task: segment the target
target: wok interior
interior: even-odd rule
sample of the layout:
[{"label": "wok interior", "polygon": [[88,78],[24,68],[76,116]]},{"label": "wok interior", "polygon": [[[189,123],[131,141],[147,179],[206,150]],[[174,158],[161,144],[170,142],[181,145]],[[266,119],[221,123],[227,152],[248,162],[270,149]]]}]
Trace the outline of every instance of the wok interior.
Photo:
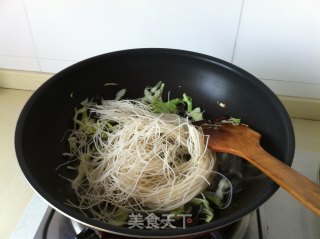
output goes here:
[{"label": "wok interior", "polygon": [[[189,52],[159,49],[143,49],[139,50],[126,51],[102,55],[79,63],[55,75],[37,90],[26,105],[21,115],[17,126],[16,145],[17,156],[23,171],[32,185],[48,202],[61,211],[83,222],[119,233],[133,233],[134,230],[117,228],[85,217],[81,212],[64,204],[67,199],[74,199],[74,194],[69,182],[61,178],[54,169],[66,160],[61,154],[68,151],[68,145],[63,138],[73,126],[72,119],[75,108],[87,97],[102,97],[106,99],[113,99],[117,91],[123,88],[128,89],[127,98],[133,98],[142,97],[144,88],[148,85],[153,85],[160,81],[165,82],[165,89],[170,92],[170,98],[179,97],[186,92],[193,100],[194,106],[199,106],[204,112],[205,118],[209,119],[222,115],[230,115],[239,118],[262,135],[262,146],[273,155],[288,164],[292,162],[294,147],[293,135],[291,123],[285,110],[274,94],[265,86],[254,77],[238,68],[217,59]],[[138,230],[139,235],[173,235],[213,229],[236,220],[258,207],[273,194],[278,187],[266,177],[247,184],[243,191],[235,195],[232,204],[214,222],[181,231],[173,230],[163,232]],[[58,173],[71,178],[75,177],[69,171],[62,168]],[[119,84],[117,86],[103,86],[110,82]],[[217,102],[222,102],[227,105],[223,109]]]}]

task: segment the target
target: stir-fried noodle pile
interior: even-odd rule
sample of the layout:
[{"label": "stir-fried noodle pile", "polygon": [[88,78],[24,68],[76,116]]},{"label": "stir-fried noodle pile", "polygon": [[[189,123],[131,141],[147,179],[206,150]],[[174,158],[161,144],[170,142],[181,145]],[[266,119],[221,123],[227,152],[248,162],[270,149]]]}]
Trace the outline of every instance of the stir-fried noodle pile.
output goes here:
[{"label": "stir-fried noodle pile", "polygon": [[95,218],[109,222],[115,221],[123,212],[145,212],[168,211],[180,207],[205,190],[211,179],[215,161],[215,154],[206,149],[205,137],[200,129],[195,127],[186,119],[174,114],[165,113],[159,114],[152,111],[149,105],[144,104],[139,101],[127,100],[118,101],[104,101],[102,105],[90,105],[90,113],[84,127],[73,130],[69,138],[71,149],[70,156],[80,160],[77,177],[72,181],[72,186],[76,193],[80,204],[74,205],[84,211],[90,212]]}]

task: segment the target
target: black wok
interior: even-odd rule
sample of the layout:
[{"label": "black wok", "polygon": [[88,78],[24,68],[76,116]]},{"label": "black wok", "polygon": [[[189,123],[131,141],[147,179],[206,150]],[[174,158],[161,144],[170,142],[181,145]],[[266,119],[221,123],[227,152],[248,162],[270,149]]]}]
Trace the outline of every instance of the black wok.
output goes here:
[{"label": "black wok", "polygon": [[[128,88],[128,98],[136,98],[141,96],[146,85],[153,85],[159,81],[165,82],[166,90],[170,90],[171,98],[178,97],[185,93],[192,97],[194,104],[205,110],[205,117],[209,119],[222,115],[231,115],[241,119],[252,128],[262,134],[262,146],[273,155],[287,164],[291,165],[294,153],[294,135],[291,122],[285,109],[274,93],[255,77],[243,70],[227,62],[208,56],[191,52],[168,49],[133,49],[105,54],[88,59],[69,67],[55,75],[42,85],[32,96],[26,104],[18,120],[15,137],[15,147],[18,160],[24,174],[34,189],[51,205],[62,213],[83,223],[102,230],[122,235],[142,237],[180,237],[207,232],[228,225],[254,210],[266,201],[276,190],[278,186],[267,178],[258,179],[247,184],[243,190],[236,194],[231,205],[213,222],[184,229],[156,230],[143,230],[112,226],[87,217],[77,210],[65,204],[67,199],[74,199],[74,194],[69,182],[61,178],[54,169],[66,160],[61,154],[68,151],[67,143],[62,140],[68,129],[72,128],[72,119],[75,107],[86,98],[100,96],[111,99],[119,89]],[[120,86],[108,87],[103,86],[109,82],[115,82]],[[59,172],[65,176],[74,177],[67,170]],[[223,101],[225,108],[218,103]]]}]

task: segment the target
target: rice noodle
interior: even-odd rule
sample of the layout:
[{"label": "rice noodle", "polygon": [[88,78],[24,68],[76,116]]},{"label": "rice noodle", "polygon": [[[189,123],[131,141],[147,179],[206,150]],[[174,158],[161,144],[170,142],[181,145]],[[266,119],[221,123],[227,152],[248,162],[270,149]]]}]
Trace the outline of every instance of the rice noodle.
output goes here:
[{"label": "rice noodle", "polygon": [[80,160],[77,177],[73,180],[72,185],[80,202],[72,205],[82,210],[89,211],[95,218],[111,223],[123,212],[145,212],[168,211],[180,207],[205,190],[211,179],[215,161],[215,154],[208,150],[205,143],[205,137],[201,129],[194,126],[186,119],[174,114],[157,114],[152,112],[149,106],[138,101],[128,100],[104,101],[102,105],[91,106],[90,111],[97,118],[94,122],[88,121],[89,127],[94,128],[94,132],[90,137],[82,129],[74,130],[68,139],[74,142],[70,153]]}]

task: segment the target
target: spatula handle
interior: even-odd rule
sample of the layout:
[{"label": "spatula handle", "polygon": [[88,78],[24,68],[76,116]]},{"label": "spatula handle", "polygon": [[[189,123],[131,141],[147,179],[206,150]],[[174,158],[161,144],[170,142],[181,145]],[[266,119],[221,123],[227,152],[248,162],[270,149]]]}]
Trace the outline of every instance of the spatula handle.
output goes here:
[{"label": "spatula handle", "polygon": [[284,189],[304,205],[320,217],[320,187],[315,183],[309,179],[287,165],[281,161],[275,158],[264,150],[262,147],[255,147],[255,150],[251,150],[242,157],[244,157],[263,172]]}]

